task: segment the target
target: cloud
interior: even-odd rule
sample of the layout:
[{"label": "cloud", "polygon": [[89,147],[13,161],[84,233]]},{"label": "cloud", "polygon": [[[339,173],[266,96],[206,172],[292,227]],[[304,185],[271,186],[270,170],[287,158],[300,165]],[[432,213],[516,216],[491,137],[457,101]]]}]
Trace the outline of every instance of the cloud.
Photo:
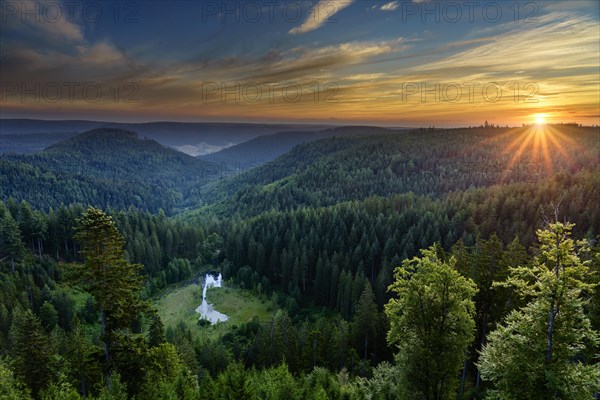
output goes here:
[{"label": "cloud", "polygon": [[[100,84],[105,94],[99,103],[84,102],[78,95],[74,103],[20,103],[20,97],[12,96],[2,109],[38,108],[40,113],[61,109],[92,113],[107,111],[142,118],[190,118],[201,115],[212,119],[295,118],[303,114],[310,118],[359,118],[395,121],[402,113],[427,120],[444,117],[471,120],[497,112],[509,118],[525,118],[534,112],[567,113],[568,109],[577,109],[577,118],[594,117],[598,112],[597,58],[599,51],[597,21],[590,17],[560,9],[536,16],[537,24],[500,24],[476,26],[471,30],[456,36],[436,31],[424,32],[422,36],[395,39],[400,32],[384,30],[376,39],[361,39],[362,31],[346,31],[340,36],[324,38],[312,35],[291,37],[284,34],[299,34],[318,29],[325,21],[314,21],[314,13],[291,32],[288,24],[270,48],[251,46],[240,51],[233,45],[222,52],[204,49],[157,59],[153,41],[142,42],[123,50],[117,45],[123,38],[107,35],[91,35],[90,27],[79,20],[24,26],[19,18],[2,25],[0,65],[3,81],[27,82],[29,89],[35,82],[94,82]],[[503,90],[503,99],[497,104],[482,102],[480,90],[475,104],[470,104],[465,93],[460,104],[421,102],[421,97],[413,95],[414,102],[403,101],[400,92],[405,82],[479,82],[478,90],[489,81],[499,82]],[[225,105],[218,94],[203,100],[203,85],[207,82],[230,85],[260,84],[263,89],[261,100],[256,103],[228,100]],[[133,104],[113,101],[111,87],[133,81],[139,85],[139,103]],[[292,83],[300,86],[305,94],[297,104],[286,101],[281,94],[281,87]],[[322,94],[328,95],[326,84],[336,83],[335,103],[314,100],[315,82]],[[522,101],[533,90],[523,85],[537,83],[539,103],[529,105]],[[376,3],[375,11],[393,11],[401,2],[388,0]],[[322,16],[331,14],[325,7],[333,1],[313,2],[313,10],[319,6]],[[519,104],[513,102],[515,80],[520,83]],[[193,153],[205,151],[201,143],[184,150]],[[354,1],[336,1],[336,13]],[[273,84],[273,100],[266,88]]]},{"label": "cloud", "polygon": [[[418,66],[420,71],[437,72],[441,75],[452,70],[464,76],[470,72],[501,74],[508,76],[525,73],[539,79],[557,73],[561,75],[572,75],[576,73],[575,68],[597,68],[597,56],[599,51],[597,22],[590,18],[579,18],[557,13],[552,13],[541,17],[534,28],[515,30],[487,36],[480,45],[427,64]],[[473,39],[471,43],[476,44],[478,39]],[[497,27],[502,31],[504,27]]]},{"label": "cloud", "polygon": [[271,82],[294,81],[308,79],[319,80],[336,78],[331,76],[334,70],[345,67],[370,61],[380,56],[405,50],[408,46],[403,38],[379,41],[356,41],[311,48],[302,46],[283,50],[272,50],[262,55],[254,55],[216,58],[209,57],[182,65],[177,65],[170,71],[172,75],[178,75],[194,81],[210,81]]},{"label": "cloud", "polygon": [[356,74],[347,76],[343,78],[344,80],[353,81],[371,81],[386,77],[386,74],[380,73],[367,73],[363,74]]},{"label": "cloud", "polygon": [[57,82],[108,82],[121,78],[130,79],[148,69],[138,64],[108,38],[90,42],[86,37],[80,10],[81,4],[70,2],[50,0],[21,0],[10,2],[12,8],[6,7],[2,9],[0,29],[0,42],[2,46],[0,57],[0,72],[4,80],[36,83]]},{"label": "cloud", "polygon": [[399,6],[399,5],[398,1],[392,1],[381,6],[380,9],[380,10],[385,11],[392,11],[396,10]]},{"label": "cloud", "polygon": [[124,61],[124,55],[107,42],[102,42],[90,47],[84,46],[78,46],[79,56],[78,61],[88,64],[93,64],[98,65],[119,63]]},{"label": "cloud", "polygon": [[351,42],[311,49],[305,48],[296,48],[280,55],[277,61],[262,62],[258,65],[245,67],[247,72],[261,71],[260,73],[246,78],[250,79],[275,79],[280,81],[300,79],[309,77],[316,78],[322,77],[337,67],[345,67],[367,61],[382,55],[404,50],[406,46],[401,39],[394,40],[373,42]]},{"label": "cloud", "polygon": [[92,45],[86,44],[77,45],[65,51],[61,49],[38,49],[8,45],[5,52],[0,56],[2,79],[11,82],[28,82],[32,85],[38,84],[43,85],[49,82],[75,82],[81,84],[85,82],[93,82],[102,84],[117,81],[128,81],[140,79],[148,72],[148,68],[137,64],[130,59],[125,52],[105,40]]},{"label": "cloud", "polygon": [[317,29],[325,23],[336,14],[353,3],[354,0],[320,0],[312,9],[307,18],[302,25],[291,29],[288,33],[292,34],[303,34]]},{"label": "cloud", "polygon": [[80,42],[84,40],[83,30],[67,12],[68,8],[61,1],[39,0],[19,0],[8,3],[2,10],[2,33],[17,32],[42,39],[46,42],[51,42],[54,44],[60,44],[65,42]]}]

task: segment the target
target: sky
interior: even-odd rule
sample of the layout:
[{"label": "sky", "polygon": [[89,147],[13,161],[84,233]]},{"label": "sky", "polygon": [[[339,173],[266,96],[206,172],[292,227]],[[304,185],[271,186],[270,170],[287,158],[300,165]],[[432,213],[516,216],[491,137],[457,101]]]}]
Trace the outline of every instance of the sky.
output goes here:
[{"label": "sky", "polygon": [[512,126],[537,122],[576,122],[588,125],[600,123],[600,1],[447,1],[419,0],[395,1],[348,0],[282,1],[89,1],[67,0],[20,1],[0,0],[0,118],[79,119],[138,122],[151,121],[300,122],[311,123],[362,124],[389,126],[467,126],[488,122]]}]

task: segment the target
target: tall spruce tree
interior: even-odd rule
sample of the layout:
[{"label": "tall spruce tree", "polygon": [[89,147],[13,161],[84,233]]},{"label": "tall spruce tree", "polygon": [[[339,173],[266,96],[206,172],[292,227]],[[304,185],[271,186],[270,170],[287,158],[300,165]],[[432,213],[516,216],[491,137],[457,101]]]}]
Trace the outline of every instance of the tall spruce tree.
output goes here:
[{"label": "tall spruce tree", "polygon": [[111,362],[111,348],[114,342],[125,332],[130,331],[131,324],[137,319],[141,312],[148,309],[148,304],[141,299],[139,294],[142,288],[143,278],[138,272],[143,266],[136,264],[131,264],[125,259],[124,239],[117,229],[111,217],[98,209],[89,207],[78,220],[78,229],[75,237],[83,246],[81,253],[84,257],[84,264],[77,268],[78,280],[84,287],[94,297],[96,306],[100,312],[102,327],[102,336],[104,344],[104,355],[107,363]]},{"label": "tall spruce tree", "polygon": [[38,318],[29,310],[15,309],[13,316],[13,321],[9,332],[10,346],[10,356],[12,360],[12,365],[16,375],[23,380],[31,390],[36,397],[40,390],[44,388],[51,379],[53,375],[52,368],[52,354],[48,337],[45,333]]},{"label": "tall spruce tree", "polygon": [[21,239],[21,233],[18,225],[10,213],[7,211],[0,214],[0,261],[7,258],[10,259],[12,272],[15,273],[15,260],[19,260],[25,252],[25,248]]},{"label": "tall spruce tree", "polygon": [[369,346],[373,347],[377,333],[379,322],[379,315],[375,301],[375,297],[369,283],[367,283],[358,302],[353,322],[353,329],[356,343],[359,349],[363,350],[364,358],[366,361],[368,354]]}]

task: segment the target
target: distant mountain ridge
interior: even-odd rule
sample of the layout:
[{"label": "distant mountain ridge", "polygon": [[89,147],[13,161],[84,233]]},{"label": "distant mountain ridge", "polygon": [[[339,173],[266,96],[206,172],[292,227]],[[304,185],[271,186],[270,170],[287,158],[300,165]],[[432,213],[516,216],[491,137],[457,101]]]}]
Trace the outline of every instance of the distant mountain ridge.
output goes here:
[{"label": "distant mountain ridge", "polygon": [[[544,153],[540,145],[530,139],[533,134],[529,127],[510,128],[421,129],[409,131],[398,131],[383,135],[331,137],[298,145],[288,152],[261,166],[236,174],[225,180],[213,181],[202,187],[202,198],[207,207],[206,211],[229,215],[237,213],[243,218],[258,215],[271,210],[282,211],[306,207],[329,206],[338,202],[360,200],[373,196],[387,196],[409,192],[434,197],[442,196],[447,193],[516,182],[532,183],[549,178],[560,171],[571,172],[599,168],[597,154],[599,147],[597,129],[590,127],[565,127],[551,139],[560,144],[561,151]],[[523,149],[518,158],[506,150],[516,145]]]},{"label": "distant mountain ridge", "polygon": [[[548,178],[561,171],[574,172],[598,167],[597,153],[598,149],[597,130],[583,127],[562,127],[555,140],[560,139],[561,151],[546,155],[530,139],[530,128],[497,128],[396,130],[368,127],[342,127],[314,134],[331,135],[319,140],[302,143],[264,165],[231,174],[220,170],[218,164],[184,154],[130,130],[111,128],[100,128],[85,132],[52,145],[33,155],[0,155],[0,199],[26,200],[39,209],[57,208],[61,204],[79,203],[123,209],[132,206],[156,212],[161,209],[170,214],[201,207],[206,211],[222,215],[255,216],[267,211],[326,206],[345,201],[359,201],[372,196],[385,196],[411,192],[422,195],[437,197],[456,190],[460,191],[514,182],[529,182]],[[518,161],[501,151],[515,145],[525,146]],[[305,140],[302,132],[298,139]]]},{"label": "distant mountain ridge", "polygon": [[99,128],[124,129],[137,132],[141,138],[147,137],[167,146],[175,148],[186,153],[196,155],[223,148],[246,141],[258,136],[288,131],[316,131],[328,128],[329,125],[228,123],[194,122],[168,122],[124,123],[74,120],[55,121],[23,119],[0,119],[0,153],[6,153],[10,150],[22,153],[40,150],[38,146],[33,145],[26,139],[31,134],[44,134],[49,136],[46,145],[50,145],[64,139],[65,134],[76,134]]},{"label": "distant mountain ridge", "polygon": [[[82,144],[86,146],[97,145],[115,145],[130,144],[139,140],[137,132],[135,132],[123,129],[114,129],[98,128],[77,135],[52,145],[48,147],[45,151],[59,150],[80,149]],[[98,148],[88,147],[89,151],[95,151],[99,150]]]},{"label": "distant mountain ridge", "polygon": [[210,178],[208,164],[201,160],[164,146],[152,139],[140,139],[138,133],[122,129],[98,128],[59,142],[40,152],[29,155],[7,155],[0,158],[0,193],[3,198],[13,197],[17,200],[25,200],[42,209],[62,204],[79,203],[125,208],[131,205],[155,211],[161,208],[169,212],[185,198],[193,199],[195,191]]},{"label": "distant mountain ridge", "polygon": [[227,165],[231,168],[247,169],[273,160],[279,156],[291,150],[294,146],[334,136],[345,137],[391,134],[410,129],[408,128],[398,128],[394,129],[366,126],[345,126],[316,131],[299,131],[281,132],[269,135],[260,136],[224,149],[220,151],[202,156],[199,156],[202,160]]}]

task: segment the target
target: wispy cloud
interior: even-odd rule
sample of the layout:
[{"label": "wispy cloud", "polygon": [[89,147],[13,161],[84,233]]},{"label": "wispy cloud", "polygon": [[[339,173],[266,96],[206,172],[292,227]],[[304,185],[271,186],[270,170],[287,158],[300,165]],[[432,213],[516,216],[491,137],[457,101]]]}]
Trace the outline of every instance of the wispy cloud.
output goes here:
[{"label": "wispy cloud", "polygon": [[487,36],[480,45],[432,62],[419,66],[419,70],[444,73],[453,69],[458,74],[464,75],[472,72],[511,75],[525,72],[528,76],[541,78],[555,71],[562,71],[568,75],[572,75],[574,66],[578,68],[597,68],[598,62],[597,56],[600,51],[599,37],[597,21],[586,17],[573,17],[560,13],[552,13],[540,18],[535,27],[505,32]]},{"label": "wispy cloud", "polygon": [[342,79],[344,80],[353,81],[371,81],[379,79],[387,76],[386,74],[380,73],[373,73],[369,74],[357,74],[346,76]]},{"label": "wispy cloud", "polygon": [[264,82],[319,79],[336,79],[330,76],[340,68],[344,68],[373,60],[383,55],[401,52],[409,47],[402,38],[392,40],[380,41],[358,41],[311,48],[307,47],[297,47],[282,51],[247,57],[230,57],[201,60],[196,63],[178,67],[177,75],[186,76],[194,80],[218,79],[227,80]]},{"label": "wispy cloud", "polygon": [[[25,82],[29,90],[35,83],[93,82],[101,85],[105,94],[98,103],[84,102],[79,94],[74,103],[22,102],[21,96],[15,95],[1,105],[3,109],[69,110],[93,113],[103,111],[155,118],[184,118],[205,117],[219,119],[262,117],[266,119],[295,118],[300,115],[323,120],[333,116],[347,120],[395,121],[407,114],[416,120],[431,121],[444,117],[467,121],[486,120],[493,114],[506,121],[518,121],[534,113],[550,113],[585,118],[597,117],[599,85],[597,76],[600,35],[595,15],[577,1],[578,9],[570,10],[566,3],[541,8],[535,23],[480,23],[455,31],[446,26],[427,26],[427,30],[410,31],[406,24],[387,23],[393,11],[402,5],[400,1],[369,2],[367,7],[352,7],[341,15],[336,14],[355,2],[348,0],[311,2],[312,11],[291,30],[288,24],[252,25],[252,29],[265,27],[265,36],[239,35],[250,24],[193,27],[212,38],[223,35],[224,47],[206,40],[201,45],[178,34],[149,35],[147,40],[133,41],[106,25],[89,25],[80,19],[23,23],[18,16],[0,25],[0,70],[3,82]],[[466,88],[460,103],[424,101],[418,93],[411,97],[412,102],[403,101],[400,92],[406,82],[425,82],[431,87],[437,82],[478,82],[479,102],[467,102]],[[264,91],[260,102],[224,101],[219,94],[203,99],[203,86],[207,83],[222,85],[260,85]],[[114,103],[111,88],[133,81],[139,85],[139,104]],[[502,100],[496,104],[482,101],[481,87],[490,82],[498,82],[504,91]],[[355,22],[351,29],[321,29],[314,34],[300,35],[323,27],[326,18],[341,19],[347,16]],[[307,93],[298,103],[282,100],[281,88],[290,84],[301,86]],[[315,82],[323,94],[330,94],[324,84],[336,84],[335,102],[314,101]],[[523,104],[522,99],[532,91],[522,86],[528,83],[538,84],[537,104]],[[514,100],[515,80],[521,84],[518,105]],[[139,32],[156,25],[140,21]],[[273,101],[265,88],[277,86]],[[173,54],[162,53],[163,49],[173,49]]]},{"label": "wispy cloud", "polygon": [[354,0],[320,0],[313,8],[304,22],[300,26],[293,28],[288,32],[291,34],[303,34],[317,29],[327,22],[331,18],[345,8],[351,5]]},{"label": "wispy cloud", "polygon": [[392,11],[396,10],[399,6],[399,2],[397,1],[392,1],[381,6],[380,9],[380,10],[385,11]]}]

